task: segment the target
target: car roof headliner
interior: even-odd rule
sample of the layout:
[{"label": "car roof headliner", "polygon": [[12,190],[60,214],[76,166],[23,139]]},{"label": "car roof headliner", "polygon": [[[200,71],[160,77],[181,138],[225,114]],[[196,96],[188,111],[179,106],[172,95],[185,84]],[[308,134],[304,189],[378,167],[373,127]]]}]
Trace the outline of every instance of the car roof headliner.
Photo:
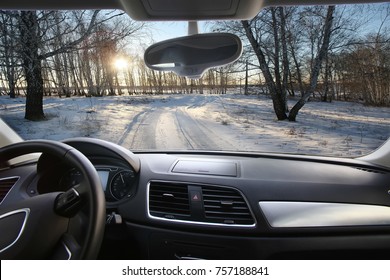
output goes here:
[{"label": "car roof headliner", "polygon": [[321,5],[340,4],[365,3],[370,2],[388,2],[379,0],[315,0],[68,0],[64,1],[42,0],[4,0],[0,2],[0,9],[9,10],[59,10],[92,9],[120,9],[126,11],[133,19],[145,21],[158,20],[199,20],[222,19],[249,19],[254,17],[263,8],[269,6],[302,5],[323,4]]}]

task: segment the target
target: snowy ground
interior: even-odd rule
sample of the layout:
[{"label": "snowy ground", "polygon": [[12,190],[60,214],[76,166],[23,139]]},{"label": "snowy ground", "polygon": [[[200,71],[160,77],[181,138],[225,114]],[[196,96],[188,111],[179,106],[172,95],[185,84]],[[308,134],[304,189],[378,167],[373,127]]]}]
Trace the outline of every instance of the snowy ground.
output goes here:
[{"label": "snowy ground", "polygon": [[[360,104],[343,102],[324,103],[318,102],[308,102],[298,115],[297,122],[277,121],[273,112],[271,101],[266,97],[236,95],[232,94],[222,95],[199,95],[122,96],[97,98],[44,98],[44,108],[48,121],[32,122],[24,119],[24,97],[11,99],[7,96],[0,96],[0,117],[25,139],[48,139],[59,140],[79,136],[96,137],[114,142],[132,150],[144,150],[150,149],[169,150],[198,149],[256,151],[313,154],[340,156],[357,156],[370,152],[390,137],[390,108],[366,107]],[[290,106],[294,104],[292,100]]]}]

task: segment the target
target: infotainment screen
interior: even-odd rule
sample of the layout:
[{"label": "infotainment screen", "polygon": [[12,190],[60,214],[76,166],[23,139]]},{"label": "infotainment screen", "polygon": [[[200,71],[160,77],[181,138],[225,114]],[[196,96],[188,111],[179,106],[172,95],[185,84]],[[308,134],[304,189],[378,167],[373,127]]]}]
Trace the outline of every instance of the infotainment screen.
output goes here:
[{"label": "infotainment screen", "polygon": [[106,191],[109,174],[109,171],[99,171],[98,169],[97,174],[98,172],[103,188],[104,193]]}]

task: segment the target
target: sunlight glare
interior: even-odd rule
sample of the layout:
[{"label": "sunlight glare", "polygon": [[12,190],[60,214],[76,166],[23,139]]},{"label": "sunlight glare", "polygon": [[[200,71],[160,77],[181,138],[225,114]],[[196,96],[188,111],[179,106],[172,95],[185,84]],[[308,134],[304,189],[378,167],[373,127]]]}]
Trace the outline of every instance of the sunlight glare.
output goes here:
[{"label": "sunlight glare", "polygon": [[128,65],[127,61],[125,59],[121,58],[117,58],[114,63],[114,65],[117,70],[121,70],[126,68]]}]

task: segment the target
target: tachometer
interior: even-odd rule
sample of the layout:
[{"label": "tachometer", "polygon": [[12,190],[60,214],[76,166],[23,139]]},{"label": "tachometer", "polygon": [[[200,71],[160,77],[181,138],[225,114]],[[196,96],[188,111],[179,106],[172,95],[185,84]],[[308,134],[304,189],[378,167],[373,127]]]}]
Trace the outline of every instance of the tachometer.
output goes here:
[{"label": "tachometer", "polygon": [[135,177],[134,172],[130,170],[125,170],[127,171],[121,171],[114,175],[111,182],[110,186],[110,190],[111,194],[115,199],[119,200],[132,195],[133,191],[133,184]]}]

